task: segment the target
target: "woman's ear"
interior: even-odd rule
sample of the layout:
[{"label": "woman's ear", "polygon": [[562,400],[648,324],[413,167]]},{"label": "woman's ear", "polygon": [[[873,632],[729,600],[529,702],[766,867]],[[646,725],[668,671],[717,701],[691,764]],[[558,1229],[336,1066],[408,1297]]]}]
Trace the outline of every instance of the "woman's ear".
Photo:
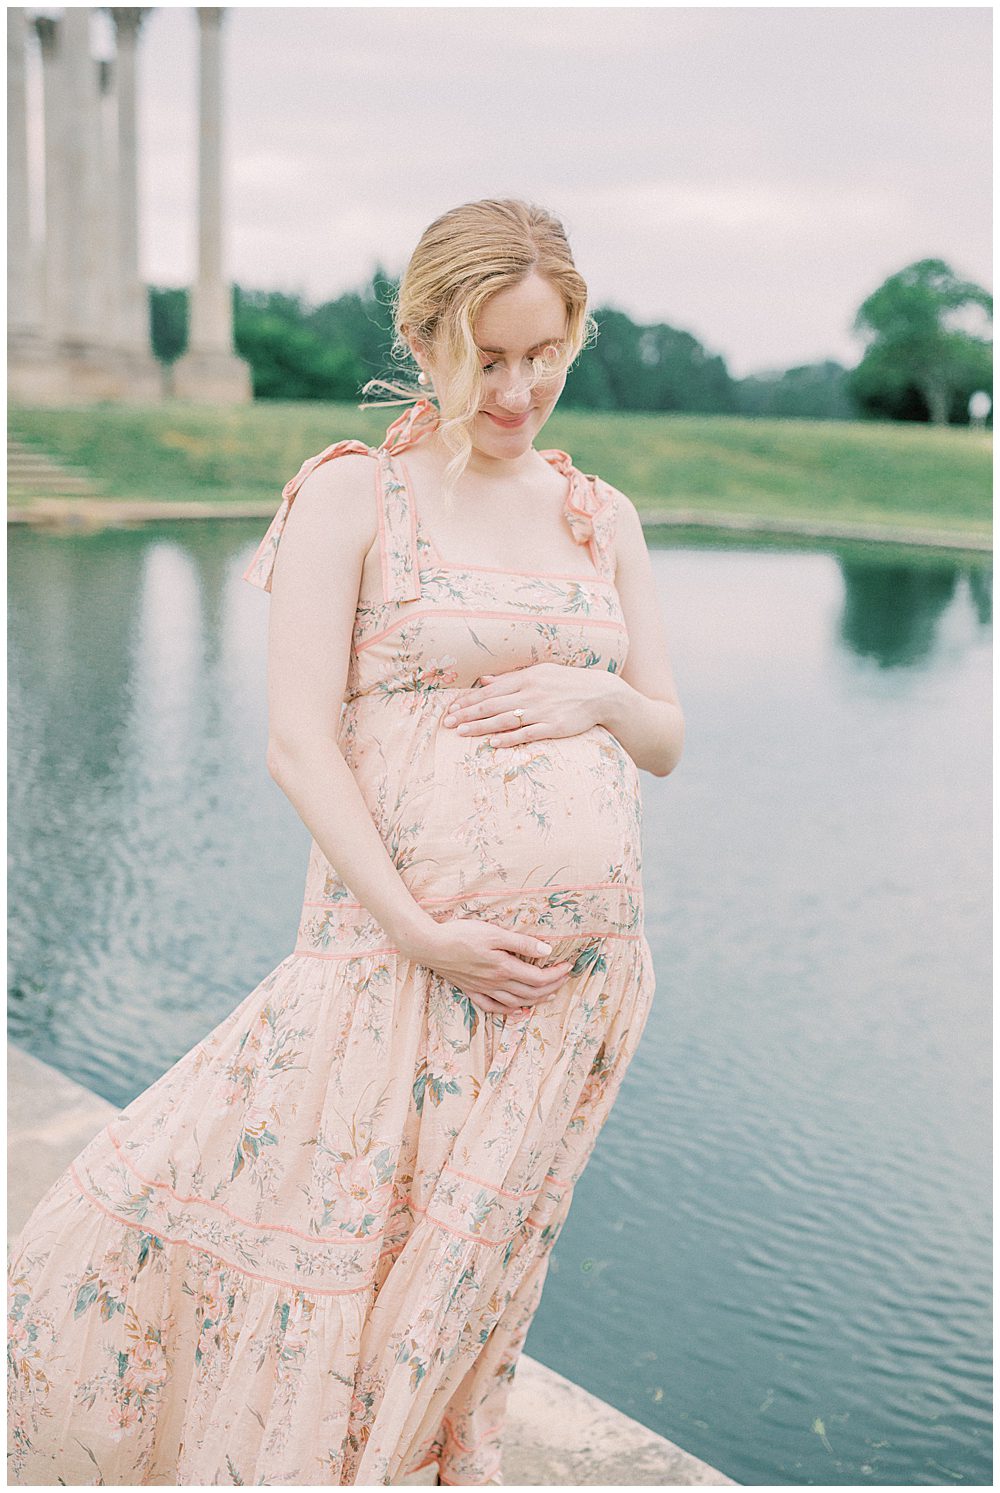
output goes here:
[{"label": "woman's ear", "polygon": [[428,357],[428,353],[426,347],[417,338],[411,337],[404,330],[404,335],[415,362],[429,374]]}]

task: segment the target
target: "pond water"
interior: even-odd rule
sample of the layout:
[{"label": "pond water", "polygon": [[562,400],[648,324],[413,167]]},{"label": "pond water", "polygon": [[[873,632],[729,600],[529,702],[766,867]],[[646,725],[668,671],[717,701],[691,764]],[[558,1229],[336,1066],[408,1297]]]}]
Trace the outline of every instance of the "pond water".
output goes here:
[{"label": "pond water", "polygon": [[[646,925],[657,968],[657,996],[638,1054],[573,1200],[526,1351],[745,1484],[981,1484],[990,1482],[990,769],[991,572],[988,563],[880,549],[743,548],[678,542],[651,550],[688,727],[683,762],[666,780],[644,774]],[[65,536],[13,531],[9,543],[9,1036],[122,1108],[220,1021],[293,947],[309,834],[265,770],[267,598],[239,578],[265,525],[224,520]]]}]

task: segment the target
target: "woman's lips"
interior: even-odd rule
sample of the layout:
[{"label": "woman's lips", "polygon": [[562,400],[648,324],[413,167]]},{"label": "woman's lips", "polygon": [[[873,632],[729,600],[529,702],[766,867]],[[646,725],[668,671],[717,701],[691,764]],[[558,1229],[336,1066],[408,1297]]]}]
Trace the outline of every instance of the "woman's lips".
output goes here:
[{"label": "woman's lips", "polygon": [[529,417],[530,411],[525,412],[522,416],[514,418],[502,418],[488,411],[483,411],[495,423],[503,428],[517,428],[525,423]]}]

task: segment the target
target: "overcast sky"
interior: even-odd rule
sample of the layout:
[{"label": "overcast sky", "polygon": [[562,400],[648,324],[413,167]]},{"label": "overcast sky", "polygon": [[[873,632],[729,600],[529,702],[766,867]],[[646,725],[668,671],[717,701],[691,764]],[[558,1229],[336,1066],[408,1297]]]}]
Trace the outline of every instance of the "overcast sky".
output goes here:
[{"label": "overcast sky", "polygon": [[[641,321],[665,321],[694,335],[736,375],[831,357],[853,365],[862,351],[849,326],[859,302],[889,274],[920,257],[943,257],[960,274],[991,287],[991,10],[987,8],[369,7],[232,7],[224,18],[227,271],[245,286],[298,291],[317,301],[360,286],[378,260],[398,274],[426,224],[449,207],[480,197],[517,195],[542,203],[562,218],[594,304],[611,303]],[[147,18],[140,45],[141,268],[147,282],[189,284],[195,260],[197,21],[190,7],[159,7]],[[110,55],[110,21],[95,21],[95,50]],[[34,160],[40,160],[40,124],[35,117]],[[34,63],[31,104],[40,103]]]}]

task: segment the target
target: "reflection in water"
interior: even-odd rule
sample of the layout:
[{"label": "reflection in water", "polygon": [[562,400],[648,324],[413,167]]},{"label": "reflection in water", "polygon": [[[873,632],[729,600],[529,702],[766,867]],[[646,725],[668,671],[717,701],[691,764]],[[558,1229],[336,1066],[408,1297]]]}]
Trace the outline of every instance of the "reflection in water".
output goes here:
[{"label": "reflection in water", "polygon": [[[643,775],[646,919],[658,980],[647,1031],[561,1234],[526,1351],[746,1484],[984,1483],[989,1480],[989,805],[990,567],[947,559],[699,545],[652,551],[687,725],[684,761],[666,781]],[[263,526],[238,522],[167,525],[91,536],[12,533],[9,552],[10,1037],[122,1107],[223,1019],[293,947],[310,837],[265,770],[267,598],[240,579]]]},{"label": "reflection in water", "polygon": [[992,591],[993,577],[992,568],[986,565],[968,569],[967,576],[971,598],[979,620],[985,625],[992,622]]},{"label": "reflection in water", "polygon": [[296,924],[308,836],[266,773],[263,656],[266,611],[237,573],[233,535],[225,524],[184,526],[83,536],[15,535],[11,546],[9,656],[11,870],[9,899],[10,1035],[121,1106],[210,1028],[287,952]]},{"label": "reflection in water", "polygon": [[[133,764],[127,749],[131,649],[146,553],[144,544],[99,545],[99,559],[87,560],[86,542],[18,535],[11,544],[9,570],[9,819],[12,839],[8,939],[11,974],[11,1034],[17,1037],[21,1018],[26,1016],[42,1041],[32,1045],[61,1055],[71,1073],[82,1036],[76,1021],[63,1021],[63,989],[79,1010],[112,917],[115,873],[119,864]],[[97,1030],[84,1040],[100,1051],[104,1039]]]},{"label": "reflection in water", "polygon": [[985,565],[966,567],[946,559],[932,561],[881,563],[874,561],[841,560],[841,569],[846,591],[840,631],[844,643],[861,657],[874,659],[884,667],[911,665],[927,657],[933,648],[940,619],[954,599],[960,578],[965,575],[977,616],[985,626],[991,621],[991,573]]}]

